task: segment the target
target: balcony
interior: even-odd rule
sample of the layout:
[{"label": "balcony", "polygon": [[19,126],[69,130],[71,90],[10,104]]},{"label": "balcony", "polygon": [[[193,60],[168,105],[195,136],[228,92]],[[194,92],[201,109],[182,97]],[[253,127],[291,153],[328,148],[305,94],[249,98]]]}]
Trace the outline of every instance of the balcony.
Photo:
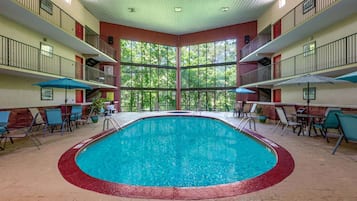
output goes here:
[{"label": "balcony", "polygon": [[286,78],[307,73],[322,73],[329,76],[336,76],[353,71],[357,69],[357,48],[356,44],[357,38],[357,33],[354,34],[324,45],[308,52],[303,53],[290,58],[284,59],[277,63],[268,66],[262,67],[257,70],[246,73],[241,76],[242,83],[245,87],[264,86],[271,85]]},{"label": "balcony", "polygon": [[95,34],[90,34],[92,35],[86,35],[85,40],[87,43],[96,48],[99,49],[104,52],[108,55],[112,57],[113,58],[115,57],[115,53],[116,53],[114,48],[112,48],[109,44],[104,41],[106,40],[101,39],[99,35]]},{"label": "balcony", "polygon": [[[14,74],[25,77],[29,76],[41,78],[46,78],[67,77],[81,80],[95,88],[115,88],[115,76],[106,73],[98,69],[92,68],[63,57],[48,52],[42,51],[37,48],[14,40],[0,35],[0,72],[7,74]],[[83,75],[83,68],[85,68],[85,78]],[[101,79],[92,79],[95,76]]]},{"label": "balcony", "polygon": [[7,0],[5,1],[0,1],[0,13],[14,21],[42,34],[81,53],[87,55],[92,55],[92,58],[104,62],[117,62],[114,58],[115,54],[113,49],[109,44],[105,45],[101,44],[105,41],[101,41],[98,46],[91,45],[80,39],[75,36],[75,27],[76,21],[64,11],[53,3],[52,4],[52,15],[48,14],[44,9],[40,8],[40,0]]},{"label": "balcony", "polygon": [[332,25],[337,23],[352,14],[356,13],[357,1],[355,0],[316,0],[316,5],[313,9],[304,14],[302,13],[303,7],[303,2],[302,2],[288,13],[281,19],[281,27],[282,32],[280,36],[270,41],[268,40],[262,44],[261,40],[252,40],[252,42],[243,47],[242,57],[240,62],[248,62],[257,61],[282,49],[319,31]]}]

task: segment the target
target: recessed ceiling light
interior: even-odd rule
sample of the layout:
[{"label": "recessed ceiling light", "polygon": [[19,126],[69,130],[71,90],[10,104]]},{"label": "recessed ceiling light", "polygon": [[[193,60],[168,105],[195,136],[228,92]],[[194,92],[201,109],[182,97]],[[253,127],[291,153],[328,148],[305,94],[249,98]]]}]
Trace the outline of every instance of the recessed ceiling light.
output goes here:
[{"label": "recessed ceiling light", "polygon": [[182,7],[174,7],[174,11],[177,12],[182,12]]},{"label": "recessed ceiling light", "polygon": [[229,7],[222,7],[221,10],[223,12],[227,12],[229,9]]},{"label": "recessed ceiling light", "polygon": [[128,8],[128,12],[132,12],[131,13],[135,12],[135,8]]}]

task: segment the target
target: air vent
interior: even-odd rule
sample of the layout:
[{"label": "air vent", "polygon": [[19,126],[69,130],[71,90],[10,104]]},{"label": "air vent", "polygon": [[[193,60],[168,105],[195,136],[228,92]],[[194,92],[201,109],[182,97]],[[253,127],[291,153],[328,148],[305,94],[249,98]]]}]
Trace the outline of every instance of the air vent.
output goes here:
[{"label": "air vent", "polygon": [[271,63],[271,59],[266,57],[263,58],[257,61],[259,62],[259,63],[265,66],[272,64]]},{"label": "air vent", "polygon": [[87,60],[86,58],[86,65],[93,67],[98,63],[100,62],[92,58],[88,58]]}]

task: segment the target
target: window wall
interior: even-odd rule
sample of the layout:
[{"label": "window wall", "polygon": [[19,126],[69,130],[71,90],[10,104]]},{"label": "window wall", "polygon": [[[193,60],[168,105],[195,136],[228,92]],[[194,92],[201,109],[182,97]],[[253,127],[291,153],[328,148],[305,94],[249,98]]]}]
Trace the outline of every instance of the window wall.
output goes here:
[{"label": "window wall", "polygon": [[121,111],[137,111],[172,110],[176,109],[176,47],[167,46],[151,43],[126,40],[120,40],[121,48],[121,87]]},{"label": "window wall", "polygon": [[[139,111],[172,110],[176,109],[176,48],[174,47],[142,42],[126,40],[121,40],[121,111]],[[224,111],[227,107],[232,108],[235,101],[236,94],[228,91],[236,86],[236,71],[237,67],[236,54],[236,39],[219,41],[195,45],[185,46],[181,48],[181,56],[180,60],[181,64],[181,109],[186,110],[202,110],[213,111],[215,110]]]},{"label": "window wall", "polygon": [[232,108],[235,101],[236,94],[227,90],[236,87],[236,71],[237,67],[236,54],[236,42],[235,38],[230,40],[220,41],[182,47],[181,51],[181,108],[184,110],[205,110],[210,111],[217,110],[222,111],[226,110],[226,106]]}]

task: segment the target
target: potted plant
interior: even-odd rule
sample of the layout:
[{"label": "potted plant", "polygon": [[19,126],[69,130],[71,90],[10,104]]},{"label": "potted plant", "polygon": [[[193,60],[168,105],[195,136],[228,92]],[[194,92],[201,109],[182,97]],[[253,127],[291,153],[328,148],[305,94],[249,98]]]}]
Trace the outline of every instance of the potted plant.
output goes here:
[{"label": "potted plant", "polygon": [[263,108],[261,106],[257,106],[256,113],[258,116],[258,118],[259,122],[264,123],[266,122],[267,118],[268,117],[264,115],[263,112]]},{"label": "potted plant", "polygon": [[93,123],[97,123],[99,118],[98,119],[98,115],[104,110],[104,99],[102,98],[97,98],[93,100],[91,105],[89,106],[89,110],[92,112],[90,117]]}]

